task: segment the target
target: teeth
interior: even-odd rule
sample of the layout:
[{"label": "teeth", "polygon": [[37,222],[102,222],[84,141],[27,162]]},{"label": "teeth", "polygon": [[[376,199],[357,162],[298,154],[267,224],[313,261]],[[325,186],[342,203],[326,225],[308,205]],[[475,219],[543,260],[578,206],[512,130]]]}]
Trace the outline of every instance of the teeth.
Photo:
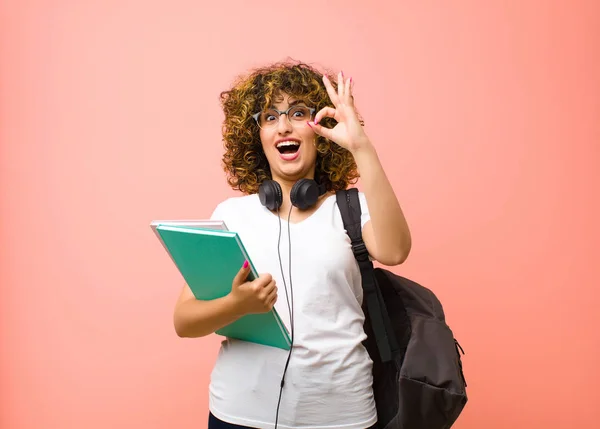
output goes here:
[{"label": "teeth", "polygon": [[284,141],[277,144],[278,149],[279,147],[290,146],[299,146],[299,143],[295,141]]}]

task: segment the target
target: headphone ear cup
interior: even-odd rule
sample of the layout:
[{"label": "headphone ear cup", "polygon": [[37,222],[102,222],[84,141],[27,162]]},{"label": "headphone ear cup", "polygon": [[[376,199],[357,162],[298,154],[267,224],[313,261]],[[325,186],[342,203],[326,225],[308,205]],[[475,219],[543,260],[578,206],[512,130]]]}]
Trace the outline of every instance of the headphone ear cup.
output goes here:
[{"label": "headphone ear cup", "polygon": [[281,206],[282,202],[282,191],[280,185],[276,182],[272,180],[266,180],[259,186],[259,199],[262,205],[271,210],[276,210]]},{"label": "headphone ear cup", "polygon": [[296,182],[292,188],[290,195],[290,199],[292,204],[301,210],[305,210],[310,207],[316,204],[320,194],[318,185],[313,179],[301,179]]}]

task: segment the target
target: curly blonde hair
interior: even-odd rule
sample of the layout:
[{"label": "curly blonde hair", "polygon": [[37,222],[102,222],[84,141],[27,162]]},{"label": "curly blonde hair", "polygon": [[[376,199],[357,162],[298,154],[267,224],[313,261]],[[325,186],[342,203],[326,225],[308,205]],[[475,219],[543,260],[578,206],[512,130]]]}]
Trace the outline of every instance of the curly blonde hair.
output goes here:
[{"label": "curly blonde hair", "polygon": [[[252,70],[248,75],[238,77],[232,88],[220,94],[220,101],[225,117],[222,128],[222,134],[225,151],[222,160],[228,183],[233,189],[248,194],[257,193],[260,185],[264,180],[272,178],[270,168],[262,147],[259,135],[259,128],[252,115],[267,108],[282,92],[315,108],[317,112],[324,107],[333,106],[322,80],[323,75],[314,68],[304,63],[279,62]],[[323,185],[327,191],[346,189],[348,185],[356,182],[359,176],[353,156],[349,151],[329,140],[317,135],[316,145],[317,153],[315,180]],[[333,118],[325,118],[319,123],[330,128],[336,124]],[[337,79],[329,75],[332,85],[337,89]]]}]

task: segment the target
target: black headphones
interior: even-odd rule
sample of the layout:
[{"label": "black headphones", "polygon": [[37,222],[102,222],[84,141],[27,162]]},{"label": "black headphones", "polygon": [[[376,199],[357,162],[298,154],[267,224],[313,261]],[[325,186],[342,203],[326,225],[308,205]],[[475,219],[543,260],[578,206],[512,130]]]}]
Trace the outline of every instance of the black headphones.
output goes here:
[{"label": "black headphones", "polygon": [[[319,185],[315,180],[303,178],[296,182],[292,188],[290,194],[291,204],[301,210],[305,210],[317,203],[318,198],[326,192],[325,185]],[[280,184],[273,180],[266,180],[259,186],[259,197],[261,204],[271,210],[276,210],[282,205],[282,190]]]}]

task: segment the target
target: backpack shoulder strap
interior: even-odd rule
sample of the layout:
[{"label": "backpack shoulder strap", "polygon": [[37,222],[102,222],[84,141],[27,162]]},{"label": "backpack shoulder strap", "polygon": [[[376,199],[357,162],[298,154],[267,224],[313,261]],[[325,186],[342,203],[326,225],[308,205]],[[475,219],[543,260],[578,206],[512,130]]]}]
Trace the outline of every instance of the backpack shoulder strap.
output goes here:
[{"label": "backpack shoulder strap", "polygon": [[368,251],[362,237],[361,216],[360,202],[357,188],[351,188],[347,190],[336,191],[336,199],[343,223],[351,242],[353,253],[359,265],[368,313],[382,362],[386,362],[392,359],[392,350],[398,350],[386,306],[376,281],[373,264],[369,257]]},{"label": "backpack shoulder strap", "polygon": [[347,190],[343,190],[336,192],[336,198],[343,222],[344,226],[351,241],[353,252],[356,258],[360,261],[368,258],[368,252],[362,238],[361,217],[361,208],[358,193],[358,189],[352,188]]}]

